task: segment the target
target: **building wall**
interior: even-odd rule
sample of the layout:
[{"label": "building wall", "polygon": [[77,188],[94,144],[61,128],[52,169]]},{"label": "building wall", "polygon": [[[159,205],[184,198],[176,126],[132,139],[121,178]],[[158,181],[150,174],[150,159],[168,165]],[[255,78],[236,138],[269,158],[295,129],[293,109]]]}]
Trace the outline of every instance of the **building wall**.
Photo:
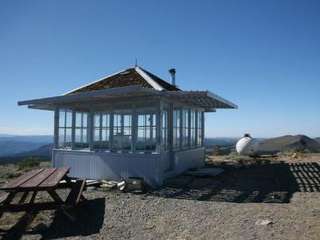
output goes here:
[{"label": "building wall", "polygon": [[142,177],[149,184],[155,187],[161,185],[166,177],[177,175],[189,169],[193,168],[202,167],[204,164],[204,148],[199,148],[176,152],[175,151],[172,155],[174,163],[174,168],[170,169],[170,153],[156,154],[142,154],[101,152],[97,151],[66,150],[58,149],[53,150],[53,154],[52,159],[54,167],[61,167],[66,166],[70,167],[70,176],[75,177],[91,179],[103,179],[118,180],[125,179],[129,177]]},{"label": "building wall", "polygon": [[202,146],[201,148],[191,149],[183,151],[179,151],[174,153],[174,170],[175,174],[179,174],[184,172],[189,169],[203,167],[205,163],[205,150]]},{"label": "building wall", "polygon": [[64,150],[53,150],[53,167],[59,167],[66,166],[70,167],[70,176],[75,177],[91,179],[103,179],[118,180],[125,179],[129,177],[142,177],[149,184],[153,186],[161,185],[163,180],[163,174],[168,164],[169,159],[165,158],[161,158],[161,154],[142,154],[122,153],[118,153],[86,151]]}]

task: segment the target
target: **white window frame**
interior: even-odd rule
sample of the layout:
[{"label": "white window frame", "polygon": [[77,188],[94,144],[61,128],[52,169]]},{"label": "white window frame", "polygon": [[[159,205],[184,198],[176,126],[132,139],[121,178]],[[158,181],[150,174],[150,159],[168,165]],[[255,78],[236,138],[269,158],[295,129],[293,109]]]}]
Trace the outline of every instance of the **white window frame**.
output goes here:
[{"label": "white window frame", "polygon": [[[157,150],[157,114],[154,112],[137,112],[136,117],[137,115],[137,138],[135,146],[135,150],[138,152],[156,152]],[[139,135],[142,131],[143,136],[139,136]],[[141,120],[139,119],[142,118]]]},{"label": "white window frame", "polygon": [[[73,126],[72,121],[72,111],[68,109],[59,109],[58,129],[57,133],[58,135],[58,148],[71,148],[72,146],[72,130]],[[63,142],[62,140],[61,138],[63,138]],[[69,122],[70,124],[70,125],[68,124]],[[61,134],[62,132],[63,134],[63,135]],[[69,141],[66,140],[70,139],[69,140]],[[69,120],[68,118],[69,115]],[[69,139],[68,137],[69,134]]]},{"label": "white window frame", "polygon": [[[74,117],[75,117],[74,124],[75,137],[74,138],[74,147],[77,148],[88,148],[89,146],[89,130],[88,126],[89,122],[89,114],[88,112],[84,112],[76,111]],[[77,139],[77,132],[81,133],[80,134],[80,139]],[[78,117],[80,117],[79,123],[78,121]]]},{"label": "white window frame", "polygon": [[[93,131],[93,147],[96,149],[110,149],[111,145],[110,138],[111,140],[111,114],[107,112],[95,112],[93,115]],[[98,137],[96,134],[98,131]]]}]

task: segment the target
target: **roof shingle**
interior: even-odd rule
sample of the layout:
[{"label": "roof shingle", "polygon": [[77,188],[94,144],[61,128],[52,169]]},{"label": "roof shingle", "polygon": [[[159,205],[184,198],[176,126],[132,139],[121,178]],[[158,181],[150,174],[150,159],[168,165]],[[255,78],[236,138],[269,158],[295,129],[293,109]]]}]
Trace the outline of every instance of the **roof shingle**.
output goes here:
[{"label": "roof shingle", "polygon": [[[180,91],[180,89],[157,76],[145,70],[140,67],[136,67],[134,68],[130,68],[123,71],[104,78],[95,82],[86,85],[71,91],[66,94],[66,95],[84,92],[112,88],[123,87],[135,85],[139,85],[145,88],[153,88],[157,90],[172,91]],[[154,87],[155,85],[160,87],[157,89]]]}]

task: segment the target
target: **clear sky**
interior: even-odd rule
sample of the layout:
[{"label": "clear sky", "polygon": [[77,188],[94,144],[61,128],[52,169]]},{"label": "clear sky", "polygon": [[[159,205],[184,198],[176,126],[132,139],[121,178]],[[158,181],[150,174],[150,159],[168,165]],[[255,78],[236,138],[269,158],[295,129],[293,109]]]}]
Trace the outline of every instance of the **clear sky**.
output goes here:
[{"label": "clear sky", "polygon": [[134,65],[134,59],[138,58],[138,64],[165,79],[169,79],[168,69],[174,66],[177,70],[177,85],[186,90],[209,90],[239,105],[239,110],[222,110],[206,115],[206,137],[240,136],[247,131],[257,137],[266,137],[300,133],[315,137],[320,135],[320,1],[269,0],[265,1],[226,0],[178,1],[169,0],[119,1],[67,1],[61,0],[49,1],[1,0],[0,5],[0,133],[27,134],[53,134],[53,114],[49,112],[29,109],[17,106],[17,101],[42,97],[57,95],[111,73]]}]

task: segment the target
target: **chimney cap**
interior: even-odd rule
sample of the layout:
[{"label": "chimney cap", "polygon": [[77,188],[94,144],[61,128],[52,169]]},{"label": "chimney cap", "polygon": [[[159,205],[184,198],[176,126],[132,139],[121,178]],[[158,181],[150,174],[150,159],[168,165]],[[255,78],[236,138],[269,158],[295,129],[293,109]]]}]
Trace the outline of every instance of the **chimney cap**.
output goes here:
[{"label": "chimney cap", "polygon": [[170,70],[169,68],[169,73],[171,74],[175,74],[176,73],[176,69],[175,68],[171,68]]}]

